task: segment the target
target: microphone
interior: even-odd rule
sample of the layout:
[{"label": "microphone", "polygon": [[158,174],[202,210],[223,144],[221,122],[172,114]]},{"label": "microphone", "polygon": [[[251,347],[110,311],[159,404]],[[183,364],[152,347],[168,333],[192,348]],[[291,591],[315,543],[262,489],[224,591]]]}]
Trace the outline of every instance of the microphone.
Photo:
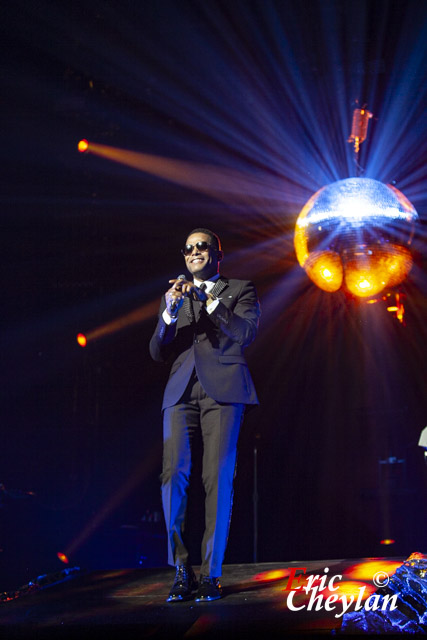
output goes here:
[{"label": "microphone", "polygon": [[[170,307],[170,310],[171,314],[174,314],[177,309],[178,305],[178,301],[176,300],[174,301],[173,301]],[[181,274],[177,276],[177,280],[186,280],[186,276],[183,274]]]}]

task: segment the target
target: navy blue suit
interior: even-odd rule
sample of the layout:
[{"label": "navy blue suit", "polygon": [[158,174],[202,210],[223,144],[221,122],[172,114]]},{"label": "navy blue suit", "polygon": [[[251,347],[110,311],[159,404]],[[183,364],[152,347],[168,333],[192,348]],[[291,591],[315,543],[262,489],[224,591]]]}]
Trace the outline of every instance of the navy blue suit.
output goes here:
[{"label": "navy blue suit", "polygon": [[201,429],[204,450],[202,476],[206,493],[205,512],[206,520],[202,548],[202,562],[201,571],[203,575],[220,576],[227,541],[231,512],[238,437],[245,406],[259,403],[243,352],[244,348],[254,340],[257,332],[260,310],[255,287],[251,282],[220,277],[211,293],[220,301],[210,315],[201,303],[185,298],[175,323],[168,325],[161,317],[166,306],[164,297],[161,303],[158,323],[150,343],[150,353],[154,360],[172,362],[169,379],[165,389],[162,406],[164,419],[164,446],[162,480],[162,498],[168,534],[169,551],[168,560],[173,565],[188,563],[188,554],[184,540],[184,534],[188,484],[191,466],[191,442],[195,429]]}]

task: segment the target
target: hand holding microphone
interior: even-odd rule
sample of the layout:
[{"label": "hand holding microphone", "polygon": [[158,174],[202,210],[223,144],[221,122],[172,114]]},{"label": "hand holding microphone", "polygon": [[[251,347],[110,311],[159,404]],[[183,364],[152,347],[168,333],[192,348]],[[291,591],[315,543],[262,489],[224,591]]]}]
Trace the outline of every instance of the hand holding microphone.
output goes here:
[{"label": "hand holding microphone", "polygon": [[182,274],[175,279],[168,282],[173,283],[171,287],[166,294],[166,298],[167,310],[170,316],[174,317],[179,309],[183,303],[183,294],[181,288],[181,283],[186,280],[186,276]]},{"label": "hand holding microphone", "polygon": [[168,282],[172,283],[174,288],[176,287],[184,296],[191,297],[193,300],[203,302],[207,300],[208,296],[205,290],[207,286],[203,282],[199,288],[193,282],[187,281],[183,275],[180,275],[177,279],[173,279]]},{"label": "hand holding microphone", "polygon": [[201,287],[197,287],[193,282],[187,281],[185,275],[180,275],[176,278],[169,281],[172,286],[166,294],[166,302],[169,315],[174,316],[183,303],[183,298],[186,296],[191,297],[193,300],[203,302],[207,301],[209,295],[204,291],[204,286],[202,283]]}]

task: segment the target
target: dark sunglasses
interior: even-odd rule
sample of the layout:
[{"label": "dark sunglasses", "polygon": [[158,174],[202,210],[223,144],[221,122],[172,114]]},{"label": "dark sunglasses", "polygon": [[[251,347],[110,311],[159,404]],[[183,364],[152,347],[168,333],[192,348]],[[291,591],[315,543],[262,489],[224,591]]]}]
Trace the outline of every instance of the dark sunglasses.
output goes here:
[{"label": "dark sunglasses", "polygon": [[184,256],[188,256],[192,254],[194,247],[195,247],[200,251],[207,251],[210,246],[213,246],[208,243],[209,242],[204,241],[200,241],[195,244],[196,245],[189,244],[185,245],[185,246],[181,251]]}]

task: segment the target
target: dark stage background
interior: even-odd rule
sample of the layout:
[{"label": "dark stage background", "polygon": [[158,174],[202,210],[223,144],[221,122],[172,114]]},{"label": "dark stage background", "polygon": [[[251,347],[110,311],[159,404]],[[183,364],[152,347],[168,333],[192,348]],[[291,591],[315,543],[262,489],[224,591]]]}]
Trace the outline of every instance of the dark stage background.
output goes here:
[{"label": "dark stage background", "polygon": [[[75,337],[160,298],[170,279],[183,271],[179,249],[194,226],[212,227],[224,240],[223,274],[255,280],[263,309],[258,340],[246,351],[261,405],[248,415],[242,434],[227,562],[253,561],[253,515],[254,445],[258,453],[258,558],[261,562],[403,554],[426,549],[426,467],[417,441],[426,423],[425,232],[427,13],[425,0],[182,1],[26,2],[18,0],[1,8],[2,232],[2,385],[0,483],[2,588],[63,567],[55,553],[67,553],[71,564],[90,568],[163,565],[166,557],[158,478],[161,465],[161,397],[168,370],[150,361],[148,343],[155,324],[155,315],[80,348]],[[351,147],[346,143],[357,99],[375,114],[359,160],[367,176],[397,185],[421,214],[414,244],[415,266],[403,286],[406,327],[381,302],[368,306],[339,292],[331,295],[317,289],[298,266],[293,249],[293,226],[304,203],[321,186],[355,174]],[[78,154],[77,142],[82,139],[187,163],[185,185],[171,172],[166,180],[149,162],[144,172],[89,154]],[[200,487],[193,487],[193,519],[201,529]],[[394,538],[395,545],[380,546],[383,538]]]}]

